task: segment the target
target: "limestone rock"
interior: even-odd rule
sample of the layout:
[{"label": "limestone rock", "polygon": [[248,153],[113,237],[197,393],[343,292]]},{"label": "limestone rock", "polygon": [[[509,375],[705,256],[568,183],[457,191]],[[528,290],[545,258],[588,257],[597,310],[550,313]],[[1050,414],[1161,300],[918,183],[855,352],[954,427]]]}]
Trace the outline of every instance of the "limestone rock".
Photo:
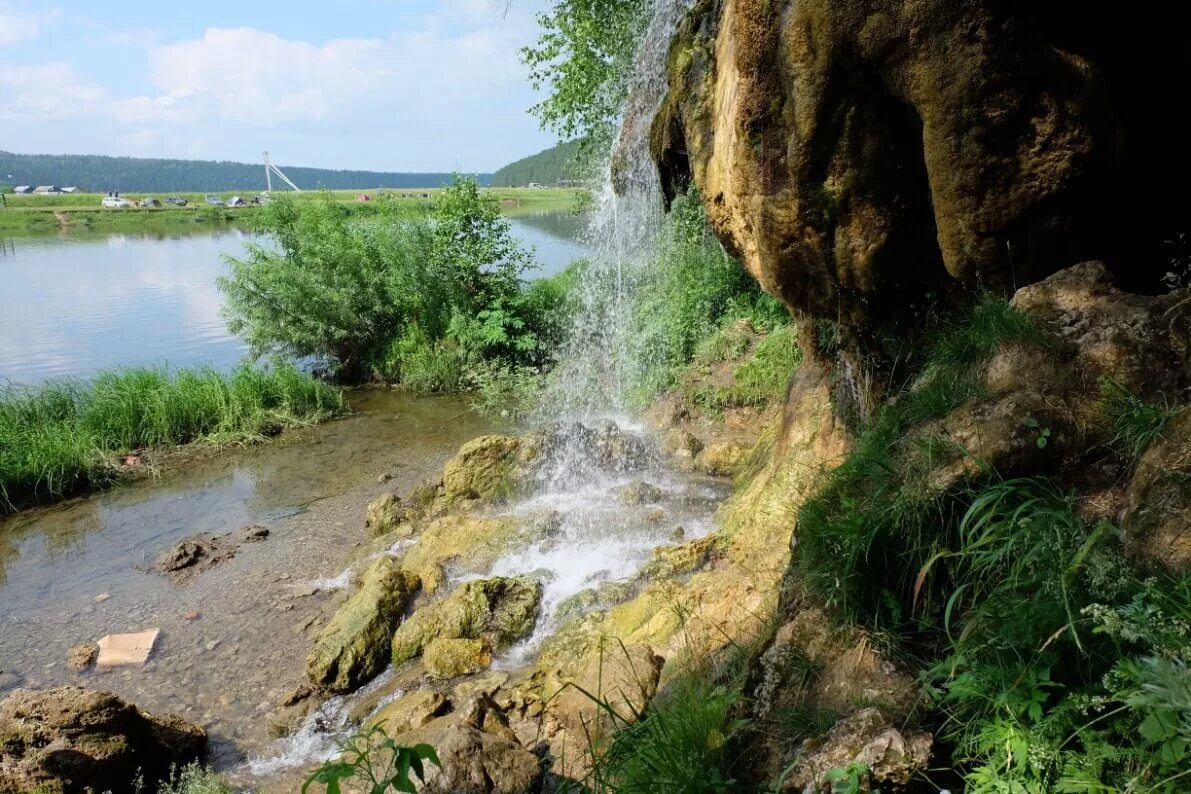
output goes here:
[{"label": "limestone rock", "polygon": [[1127,503],[1122,523],[1130,552],[1148,561],[1162,565],[1177,573],[1191,573],[1191,409],[1184,409],[1169,422],[1163,437],[1155,442],[1142,456],[1127,491]]},{"label": "limestone rock", "polygon": [[94,643],[76,645],[68,651],[67,660],[67,665],[71,670],[80,671],[84,670],[92,666],[98,657],[99,649]]},{"label": "limestone rock", "polygon": [[369,719],[369,724],[380,726],[391,739],[429,723],[443,712],[447,706],[446,698],[440,693],[430,690],[418,690],[399,697],[384,706]]},{"label": "limestone rock", "polygon": [[877,0],[724,0],[695,4],[669,50],[669,94],[652,124],[652,152],[671,196],[697,184],[714,230],[768,292],[814,316],[840,322],[861,345],[880,327],[916,327],[931,300],[950,300],[956,283],[1009,286],[1031,281],[1094,255],[1114,254],[1119,272],[1156,271],[1164,256],[1158,241],[1188,213],[1188,198],[1177,188],[1191,161],[1177,151],[1189,132],[1185,121],[1173,128],[1137,94],[1136,85],[1156,78],[1168,92],[1188,75],[1175,42],[1189,27],[1182,9],[1124,26],[1112,8],[1082,9],[1078,31],[1062,21],[1071,13],[1066,7],[924,0],[908,4]]},{"label": "limestone rock", "polygon": [[151,787],[168,776],[172,767],[180,767],[199,759],[206,751],[207,737],[202,729],[171,715],[152,716],[110,694],[72,686],[42,691],[16,690],[0,706],[0,791],[36,791],[51,794],[81,794],[85,791],[110,791],[114,794],[133,793],[135,778],[140,774]]},{"label": "limestone rock", "polygon": [[747,457],[749,450],[741,444],[734,442],[719,442],[710,445],[705,448],[697,455],[695,463],[697,469],[711,475],[724,476],[733,476],[737,473]]},{"label": "limestone rock", "polygon": [[431,641],[423,650],[423,663],[428,674],[433,678],[444,679],[455,678],[476,673],[488,667],[492,661],[491,648],[484,639],[448,638],[438,638]]},{"label": "limestone rock", "polygon": [[494,649],[502,649],[528,634],[533,629],[542,592],[541,584],[530,579],[497,577],[489,579],[465,582],[443,600],[424,606],[417,610],[393,633],[391,645],[393,665],[400,664],[419,655],[427,645],[437,639],[486,639]]},{"label": "limestone rock", "polygon": [[514,548],[548,538],[559,530],[559,516],[551,511],[527,516],[503,516],[483,518],[466,515],[447,515],[433,520],[424,528],[415,546],[406,552],[402,559],[402,566],[423,576],[425,590],[434,592],[440,579],[434,569],[448,563],[459,565],[475,573],[484,573],[498,560]]},{"label": "limestone rock", "polygon": [[389,639],[400,622],[408,602],[420,587],[418,576],[401,569],[390,557],[382,556],[364,573],[359,590],[344,603],[321,633],[307,662],[307,674],[313,682],[335,692],[352,691],[373,678],[386,667]]},{"label": "limestone rock", "polygon": [[446,465],[443,472],[443,489],[445,498],[449,501],[464,499],[497,499],[508,495],[514,486],[512,475],[521,441],[513,436],[488,435],[467,442]]},{"label": "limestone rock", "polygon": [[797,764],[785,782],[783,790],[793,792],[828,788],[825,778],[830,770],[863,763],[870,771],[865,777],[869,785],[893,784],[902,785],[909,783],[913,775],[928,766],[933,740],[931,735],[922,731],[900,731],[876,708],[867,708],[850,715],[837,723],[824,738],[805,741]]},{"label": "limestone rock", "polygon": [[376,535],[383,535],[395,529],[400,522],[403,514],[403,505],[395,493],[386,493],[371,502],[367,507],[365,525]]},{"label": "limestone rock", "polygon": [[665,452],[677,459],[692,462],[704,446],[700,440],[688,431],[675,428],[669,430],[664,434],[662,445]]},{"label": "limestone rock", "polygon": [[441,768],[428,765],[424,790],[433,794],[525,794],[539,789],[542,773],[539,759],[520,744],[501,713],[488,697],[478,696],[456,712],[436,719],[423,726],[402,735],[402,743],[409,745],[424,743],[433,746],[442,764]]},{"label": "limestone rock", "polygon": [[641,570],[641,577],[648,579],[663,579],[690,573],[704,567],[715,553],[717,539],[714,534],[682,544],[671,546],[661,546],[655,549],[650,560]]},{"label": "limestone rock", "polygon": [[631,506],[655,503],[661,500],[663,492],[660,488],[642,480],[635,480],[629,483],[614,488],[613,493],[623,503]]}]

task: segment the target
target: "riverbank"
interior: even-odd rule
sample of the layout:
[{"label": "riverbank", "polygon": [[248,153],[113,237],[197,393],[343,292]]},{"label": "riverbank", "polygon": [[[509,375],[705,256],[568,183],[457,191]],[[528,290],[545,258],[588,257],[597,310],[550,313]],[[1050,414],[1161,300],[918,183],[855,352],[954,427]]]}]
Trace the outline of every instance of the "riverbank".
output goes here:
[{"label": "riverbank", "polygon": [[34,388],[10,386],[0,390],[0,515],[39,502],[50,502],[117,482],[138,466],[144,449],[180,445],[198,441],[220,444],[253,442],[293,427],[315,423],[340,414],[344,408],[340,392],[287,365],[263,370],[244,365],[225,375],[211,369],[122,369],[101,374],[88,381],[58,381]]},{"label": "riverbank", "polygon": [[[206,205],[204,198],[213,194],[225,202],[239,193],[225,191],[211,194],[197,193],[172,193],[167,195],[187,199],[187,206],[131,207],[120,209],[105,209],[100,206],[105,194],[33,195],[7,195],[7,209],[0,211],[0,234],[44,233],[51,231],[101,231],[170,230],[196,225],[214,226],[230,224],[251,224],[262,207],[255,205],[234,208]],[[537,213],[570,211],[579,206],[581,191],[571,188],[487,188],[481,192],[499,202],[502,213],[511,217]],[[343,206],[354,212],[368,213],[382,196],[413,210],[431,205],[444,188],[401,190],[327,191]],[[321,195],[323,190],[291,195],[298,201],[307,201]],[[127,194],[126,198],[134,204],[145,198],[147,194]],[[362,195],[368,195],[369,201],[360,201]],[[154,196],[160,200],[168,194]]]}]

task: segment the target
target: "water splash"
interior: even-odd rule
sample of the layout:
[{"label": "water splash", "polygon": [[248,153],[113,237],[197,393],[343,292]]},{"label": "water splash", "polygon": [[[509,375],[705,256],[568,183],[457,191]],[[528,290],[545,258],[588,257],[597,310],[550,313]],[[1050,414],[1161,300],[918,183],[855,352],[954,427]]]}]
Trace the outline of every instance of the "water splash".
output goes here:
[{"label": "water splash", "polygon": [[576,285],[577,307],[553,377],[549,396],[545,402],[547,416],[585,418],[626,415],[626,396],[633,383],[632,314],[637,285],[651,262],[665,210],[659,174],[650,152],[650,126],[667,92],[665,66],[669,46],[679,22],[691,4],[690,0],[654,0],[651,17],[636,55],[628,100],[618,135],[599,172],[603,181],[593,188],[595,204],[588,231],[588,244],[592,254]]}]

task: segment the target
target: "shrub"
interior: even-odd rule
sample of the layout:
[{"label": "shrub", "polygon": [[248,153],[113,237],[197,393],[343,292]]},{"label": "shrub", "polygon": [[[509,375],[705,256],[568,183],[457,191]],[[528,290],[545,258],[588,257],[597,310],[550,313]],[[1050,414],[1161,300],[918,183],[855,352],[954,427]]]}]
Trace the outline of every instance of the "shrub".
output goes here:
[{"label": "shrub", "polygon": [[222,443],[256,440],[286,427],[319,421],[342,412],[342,396],[335,390],[286,365],[264,370],[243,366],[226,375],[205,367],[179,370],[131,369],[101,373],[92,382],[70,381],[47,384],[39,388],[10,387],[0,391],[0,511],[8,511],[24,503],[55,499],[112,481],[115,472],[107,460],[120,453],[149,446],[182,444],[201,439]]},{"label": "shrub", "polygon": [[689,363],[708,338],[715,336],[717,329],[734,319],[748,317],[762,330],[788,322],[788,314],[775,300],[761,292],[755,281],[726,253],[709,228],[699,199],[692,194],[676,199],[661,233],[653,260],[635,287],[627,356],[632,364],[630,392],[634,403],[643,404],[676,381],[682,368]]},{"label": "shrub", "polygon": [[255,354],[277,353],[289,358],[318,360],[347,382],[380,375],[417,391],[451,391],[463,385],[467,370],[483,361],[511,367],[540,365],[547,357],[549,344],[558,334],[558,280],[526,285],[521,278],[533,257],[519,247],[495,200],[482,194],[475,180],[458,177],[453,185],[437,194],[430,213],[407,209],[399,201],[380,200],[366,213],[351,213],[328,192],[309,202],[281,196],[262,213],[261,225],[273,242],[251,244],[245,259],[228,258],[231,273],[218,283],[227,296],[228,327],[245,337]]},{"label": "shrub", "polygon": [[226,784],[212,771],[197,764],[190,764],[179,771],[175,770],[168,781],[164,782],[158,790],[158,794],[233,794],[233,789]]}]

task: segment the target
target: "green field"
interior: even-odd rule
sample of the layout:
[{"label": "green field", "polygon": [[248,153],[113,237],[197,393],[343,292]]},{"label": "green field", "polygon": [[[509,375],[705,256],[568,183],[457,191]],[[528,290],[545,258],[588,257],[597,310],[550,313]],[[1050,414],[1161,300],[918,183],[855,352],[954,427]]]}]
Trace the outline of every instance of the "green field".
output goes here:
[{"label": "green field", "polygon": [[[216,195],[225,201],[237,194],[248,200],[252,195],[228,191],[213,194],[197,193],[153,194],[159,199],[177,195],[188,200],[187,207],[104,209],[101,203],[106,194],[34,195],[7,195],[7,210],[0,210],[0,232],[9,233],[31,232],[38,233],[60,230],[79,230],[114,231],[147,228],[171,229],[181,225],[227,223],[250,220],[259,208],[252,205],[240,208],[210,207],[203,202],[206,195]],[[574,188],[488,188],[483,193],[499,200],[504,213],[511,216],[542,212],[565,212],[577,207],[582,194]],[[440,189],[383,190],[390,199],[413,205],[431,202]],[[331,192],[344,205],[364,204],[357,199],[363,193],[376,200],[383,191],[340,190]],[[121,194],[134,204],[148,195],[140,193]],[[321,191],[308,191],[296,196],[302,200],[318,196]]]}]

